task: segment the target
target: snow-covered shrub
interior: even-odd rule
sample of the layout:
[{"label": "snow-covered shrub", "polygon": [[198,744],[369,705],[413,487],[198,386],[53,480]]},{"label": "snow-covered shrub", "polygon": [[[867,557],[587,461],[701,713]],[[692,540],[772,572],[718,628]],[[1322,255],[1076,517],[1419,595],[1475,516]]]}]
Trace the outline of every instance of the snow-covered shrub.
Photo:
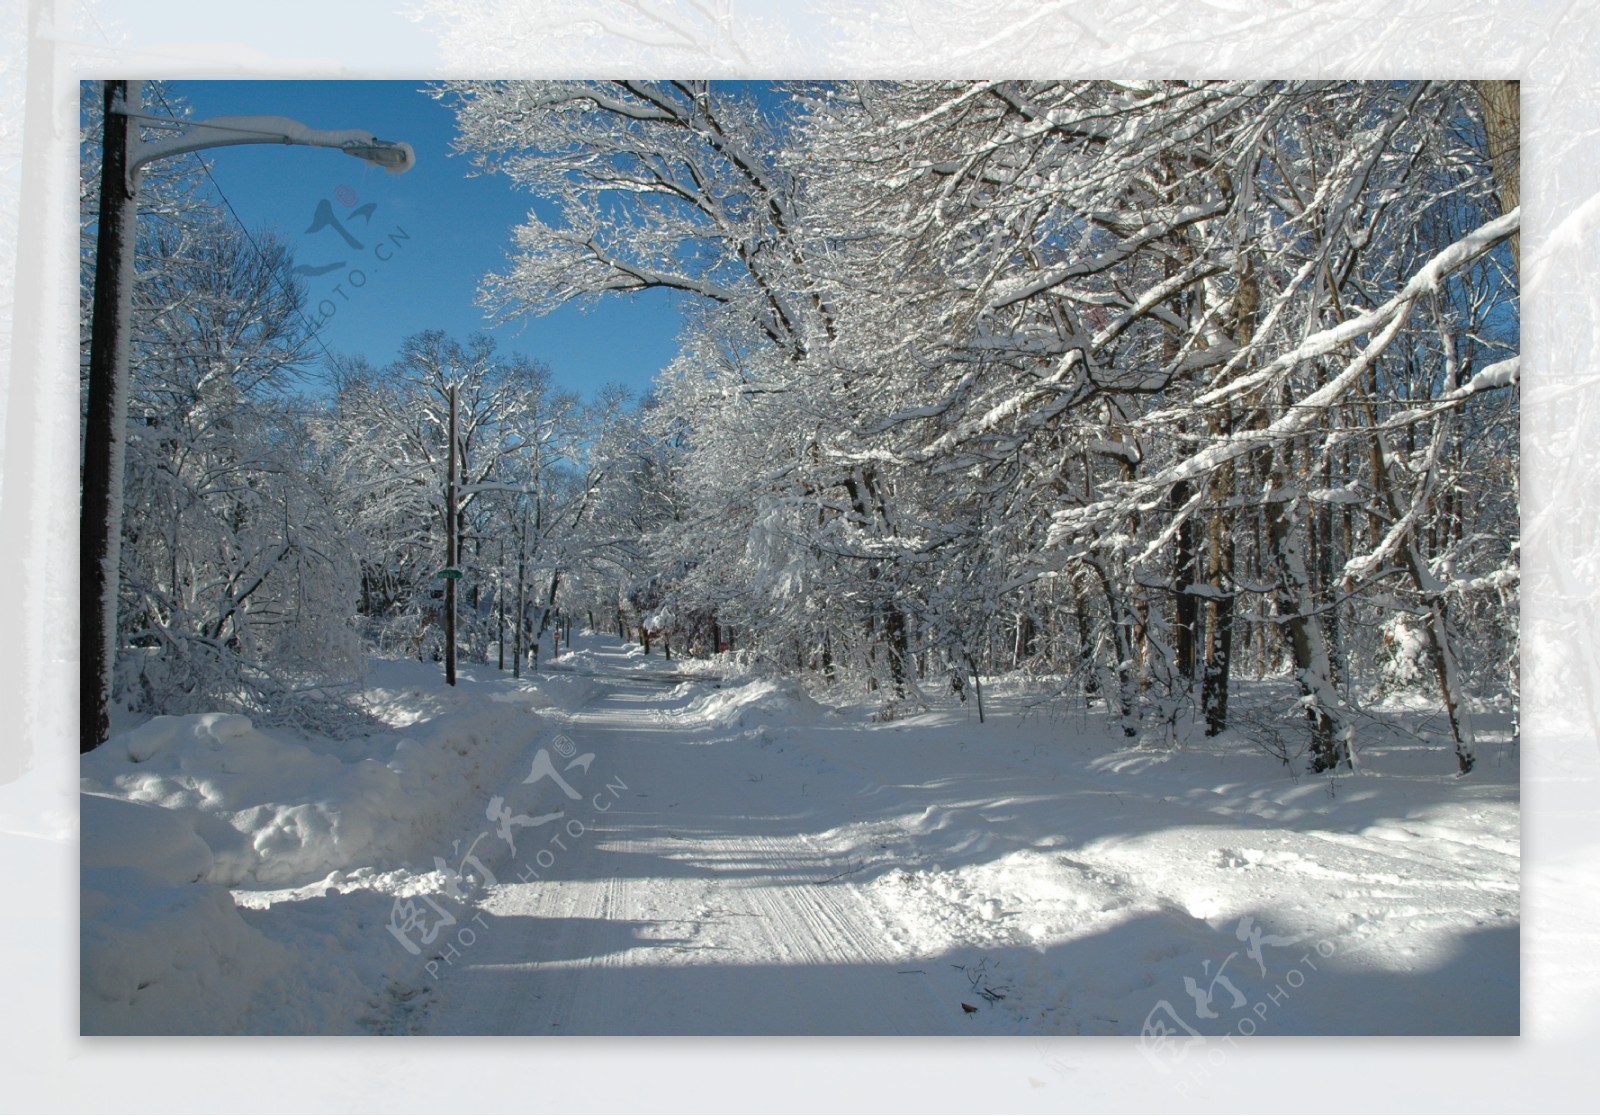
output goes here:
[{"label": "snow-covered shrub", "polygon": [[1382,625],[1380,650],[1377,665],[1377,680],[1373,696],[1411,692],[1430,694],[1437,693],[1437,676],[1430,659],[1428,633],[1421,620],[1406,613],[1396,613]]}]

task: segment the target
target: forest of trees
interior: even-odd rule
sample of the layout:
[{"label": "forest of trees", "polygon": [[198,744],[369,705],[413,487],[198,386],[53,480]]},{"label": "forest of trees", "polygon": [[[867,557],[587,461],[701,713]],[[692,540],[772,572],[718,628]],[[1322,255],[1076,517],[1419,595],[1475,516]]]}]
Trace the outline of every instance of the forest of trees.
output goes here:
[{"label": "forest of trees", "polygon": [[[460,149],[529,195],[507,269],[483,282],[485,307],[507,318],[653,287],[679,292],[687,311],[679,358],[637,406],[613,390],[587,403],[555,389],[548,368],[479,339],[416,333],[390,368],[340,358],[323,393],[296,390],[311,361],[285,249],[227,223],[183,166],[148,182],[140,242],[119,614],[117,700],[148,713],[228,708],[311,726],[336,727],[368,654],[431,656],[441,644],[451,537],[461,655],[519,670],[552,609],[692,655],[733,647],[748,663],[871,691],[887,719],[948,693],[980,699],[983,677],[1022,671],[1065,700],[1102,707],[1124,735],[1160,742],[1271,720],[1273,734],[1300,734],[1314,770],[1351,765],[1364,706],[1388,691],[1424,694],[1445,711],[1459,772],[1474,765],[1474,705],[1518,701],[1519,365],[1517,102],[1514,82],[915,82],[746,85],[693,82],[451,82],[434,91],[457,115]],[[1238,700],[1243,679],[1287,679],[1300,699],[1251,710]],[[84,140],[85,291],[92,280],[93,134]]]}]

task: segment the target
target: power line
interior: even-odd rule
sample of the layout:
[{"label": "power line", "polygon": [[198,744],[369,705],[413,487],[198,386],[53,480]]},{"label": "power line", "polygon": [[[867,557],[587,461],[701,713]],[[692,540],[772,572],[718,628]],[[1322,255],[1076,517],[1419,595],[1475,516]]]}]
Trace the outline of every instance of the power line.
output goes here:
[{"label": "power line", "polygon": [[[262,262],[266,264],[274,280],[288,299],[296,316],[306,328],[307,335],[323,352],[332,368],[336,365],[336,360],[300,308],[299,301],[294,292],[284,281],[280,268],[274,266],[238,213],[233,204],[213,175],[208,163],[198,152],[191,152],[226,208]],[[166,100],[160,86],[152,87],[158,99],[174,122],[180,124],[192,123],[179,117]]]}]

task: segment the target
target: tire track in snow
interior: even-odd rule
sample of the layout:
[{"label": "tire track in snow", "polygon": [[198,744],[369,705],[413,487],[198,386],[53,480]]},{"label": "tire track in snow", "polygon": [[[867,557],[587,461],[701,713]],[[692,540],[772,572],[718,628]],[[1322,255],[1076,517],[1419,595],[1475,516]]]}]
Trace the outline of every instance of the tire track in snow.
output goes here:
[{"label": "tire track in snow", "polygon": [[[1410,873],[1405,877],[1410,881],[1422,880],[1434,885],[1518,893],[1520,887],[1519,880],[1505,872],[1503,859],[1497,859],[1477,845],[1462,844],[1460,854],[1453,860],[1407,848],[1393,840],[1385,842],[1362,834],[1341,833],[1325,830],[1310,830],[1306,836],[1362,857],[1391,862],[1409,869],[1422,869],[1420,874]],[[1408,839],[1415,839],[1416,834],[1408,834]]]},{"label": "tire track in snow", "polygon": [[782,886],[753,888],[750,894],[763,919],[763,932],[772,949],[783,955],[796,955],[801,963],[823,965],[845,958],[886,965],[899,960],[882,947],[887,931],[876,911],[868,906],[855,888],[799,879],[805,872],[813,872],[826,861],[803,835],[788,841],[759,836],[752,841],[752,852],[776,865],[785,875],[798,877]]},{"label": "tire track in snow", "polygon": [[807,837],[803,819],[762,817],[740,790],[744,777],[717,767],[716,748],[704,747],[706,728],[675,720],[658,687],[627,683],[601,687],[566,722],[582,750],[598,752],[631,787],[612,810],[585,822],[585,833],[539,881],[502,881],[480,908],[490,926],[483,946],[447,975],[434,1032],[472,1034],[930,1034],[956,1031],[958,1006],[935,996],[922,975],[907,972],[877,905],[854,880],[834,878],[838,867]]}]

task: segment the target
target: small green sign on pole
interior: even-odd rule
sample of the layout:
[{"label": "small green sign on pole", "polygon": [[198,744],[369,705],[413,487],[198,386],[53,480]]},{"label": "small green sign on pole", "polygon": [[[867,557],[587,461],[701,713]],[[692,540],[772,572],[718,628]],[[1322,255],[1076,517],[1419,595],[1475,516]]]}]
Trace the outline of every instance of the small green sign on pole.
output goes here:
[{"label": "small green sign on pole", "polygon": [[437,577],[448,579],[460,579],[463,575],[461,570],[456,568],[445,568],[438,572]]}]

